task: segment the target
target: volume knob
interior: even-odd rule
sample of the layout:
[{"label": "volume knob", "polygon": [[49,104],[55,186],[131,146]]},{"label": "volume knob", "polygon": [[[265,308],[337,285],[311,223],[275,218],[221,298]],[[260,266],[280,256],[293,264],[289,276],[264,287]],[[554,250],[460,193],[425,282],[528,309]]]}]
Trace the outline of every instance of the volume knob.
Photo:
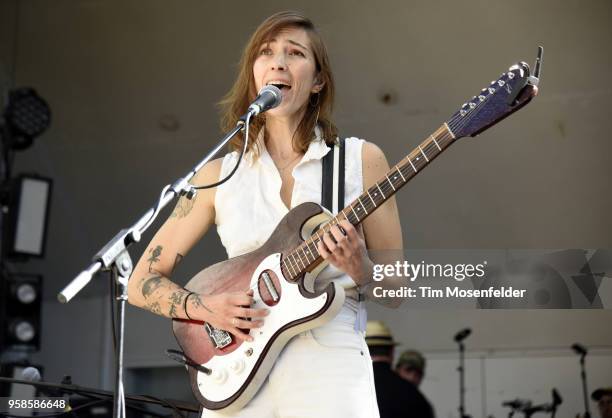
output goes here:
[{"label": "volume knob", "polygon": [[232,361],[229,367],[231,371],[237,374],[241,373],[244,369],[245,367],[245,363],[243,359],[234,359],[236,360]]},{"label": "volume knob", "polygon": [[226,370],[221,368],[222,369],[215,369],[212,374],[211,377],[214,382],[219,384],[223,384],[227,379],[228,378],[228,374]]}]

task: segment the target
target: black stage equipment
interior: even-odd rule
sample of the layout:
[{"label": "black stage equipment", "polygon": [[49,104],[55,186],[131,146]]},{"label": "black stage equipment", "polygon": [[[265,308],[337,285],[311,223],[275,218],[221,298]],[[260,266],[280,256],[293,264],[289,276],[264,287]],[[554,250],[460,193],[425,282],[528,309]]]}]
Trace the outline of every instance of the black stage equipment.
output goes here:
[{"label": "black stage equipment", "polygon": [[471,333],[471,328],[465,328],[457,333],[454,337],[454,341],[458,343],[459,349],[459,366],[457,369],[459,373],[459,401],[460,403],[459,408],[460,418],[471,418],[465,412],[465,347],[463,342]]},{"label": "black stage equipment", "polygon": [[578,343],[574,343],[571,347],[574,352],[580,356],[581,380],[582,380],[583,396],[584,400],[585,410],[583,417],[586,418],[591,418],[589,405],[587,383],[585,365],[585,359],[588,351],[585,347]]},{"label": "black stage equipment", "polygon": [[2,248],[4,257],[14,260],[24,260],[30,257],[44,257],[52,187],[52,179],[34,175],[19,175],[16,179],[7,181],[3,201],[4,210],[3,229],[4,239]]},{"label": "black stage equipment", "polygon": [[8,103],[4,112],[3,137],[5,147],[15,150],[22,150],[27,148],[32,145],[34,139],[39,136],[50,126],[51,120],[51,112],[49,107],[45,100],[41,98],[33,88],[27,87],[9,90]]},{"label": "black stage equipment", "polygon": [[36,351],[40,348],[41,314],[41,285],[42,279],[41,275],[21,274],[3,274],[0,280],[0,298],[3,302],[0,308],[0,323],[2,327],[0,334],[0,351],[5,350]]}]

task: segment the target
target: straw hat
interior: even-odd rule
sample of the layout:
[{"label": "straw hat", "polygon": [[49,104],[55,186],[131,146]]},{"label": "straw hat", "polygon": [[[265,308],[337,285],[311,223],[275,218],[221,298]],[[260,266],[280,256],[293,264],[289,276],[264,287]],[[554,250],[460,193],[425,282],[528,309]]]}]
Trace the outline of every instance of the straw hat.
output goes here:
[{"label": "straw hat", "polygon": [[612,395],[612,387],[609,387],[605,388],[600,388],[594,391],[591,396],[593,400],[598,401],[604,396],[607,395]]},{"label": "straw hat", "polygon": [[400,343],[395,342],[388,327],[381,321],[368,321],[366,327],[366,334],[365,339],[368,346],[395,346]]}]

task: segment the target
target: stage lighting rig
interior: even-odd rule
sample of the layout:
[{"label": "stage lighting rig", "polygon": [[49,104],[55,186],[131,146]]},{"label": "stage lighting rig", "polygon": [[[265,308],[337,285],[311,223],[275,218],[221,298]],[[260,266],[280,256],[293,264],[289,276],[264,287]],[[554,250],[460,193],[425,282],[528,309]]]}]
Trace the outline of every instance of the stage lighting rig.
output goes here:
[{"label": "stage lighting rig", "polygon": [[4,122],[3,127],[3,140],[5,149],[22,150],[27,148],[32,145],[34,139],[39,136],[50,126],[51,120],[51,112],[49,107],[45,100],[39,96],[33,88],[25,87],[11,90],[8,95],[8,102],[3,115]]}]

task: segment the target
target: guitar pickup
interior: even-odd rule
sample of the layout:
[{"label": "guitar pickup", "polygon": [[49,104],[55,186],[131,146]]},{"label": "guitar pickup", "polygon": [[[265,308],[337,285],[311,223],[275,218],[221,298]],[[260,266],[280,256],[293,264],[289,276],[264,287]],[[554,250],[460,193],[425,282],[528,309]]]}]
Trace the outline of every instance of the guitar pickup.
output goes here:
[{"label": "guitar pickup", "polygon": [[[525,92],[526,87],[530,86],[531,89],[539,84],[540,75],[543,56],[543,47],[538,45],[538,54],[535,62],[533,75],[530,75],[522,80],[521,83],[516,86],[512,94],[510,94],[507,100],[507,104],[511,106],[515,106],[521,104],[522,100],[518,99],[520,95]],[[519,66],[520,64],[529,74],[529,66],[525,63],[520,62]],[[526,101],[528,102],[531,98]]]}]

